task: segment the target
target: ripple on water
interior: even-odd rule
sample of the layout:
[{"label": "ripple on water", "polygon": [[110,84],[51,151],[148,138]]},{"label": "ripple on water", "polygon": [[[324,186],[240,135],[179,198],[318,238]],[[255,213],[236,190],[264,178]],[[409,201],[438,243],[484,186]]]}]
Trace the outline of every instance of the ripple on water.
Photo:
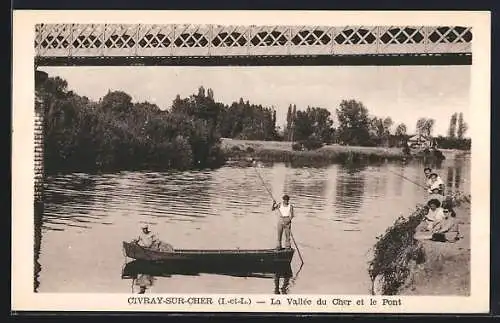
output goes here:
[{"label": "ripple on water", "polygon": [[[236,168],[224,167],[213,171],[159,172],[124,172],[109,174],[72,174],[48,176],[45,185],[45,204],[42,228],[40,287],[43,291],[96,292],[129,292],[130,282],[122,280],[119,274],[123,259],[120,242],[136,234],[140,223],[151,223],[175,245],[197,248],[217,248],[230,246],[264,248],[275,246],[276,218],[271,211],[272,200],[253,168]],[[298,214],[293,226],[293,232],[306,263],[290,293],[366,293],[365,286],[360,283],[366,279],[366,253],[376,239],[402,212],[407,213],[422,197],[422,190],[389,170],[419,182],[424,181],[421,165],[390,165],[362,167],[350,169],[336,165],[320,169],[310,168],[293,169],[277,163],[258,170],[273,195],[279,199],[284,192],[291,196]],[[265,294],[274,288],[272,280],[260,290],[256,278],[215,280],[213,275],[201,275],[195,278],[178,275],[174,278],[162,278],[157,281],[156,292],[182,292],[182,286],[197,285],[200,292],[220,292],[226,290],[237,290],[242,293],[252,289]],[[440,170],[447,179],[447,185],[454,189],[460,189],[469,177],[469,164],[446,165]],[[59,247],[70,240],[73,252]]]}]

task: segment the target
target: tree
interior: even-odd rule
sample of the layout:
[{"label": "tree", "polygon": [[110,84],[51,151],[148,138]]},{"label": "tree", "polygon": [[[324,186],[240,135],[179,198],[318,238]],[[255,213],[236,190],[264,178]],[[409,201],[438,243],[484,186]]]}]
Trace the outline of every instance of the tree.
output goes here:
[{"label": "tree", "polygon": [[[183,169],[197,167],[210,167],[220,165],[222,157],[217,123],[221,120],[219,115],[226,110],[223,104],[214,102],[212,89],[208,89],[208,96],[204,96],[204,90],[199,90],[199,95],[193,95],[188,98],[175,97],[171,111],[161,110],[157,105],[147,102],[133,103],[130,95],[122,91],[110,91],[98,102],[93,102],[72,92],[67,90],[67,82],[61,79],[48,79],[47,88],[40,88],[41,96],[50,103],[46,113],[44,144],[45,150],[45,164],[47,173],[62,171],[100,171],[149,168],[166,169],[170,168]],[[269,112],[269,121],[272,116]]]},{"label": "tree", "polygon": [[390,135],[390,129],[394,123],[392,119],[390,117],[386,117],[383,121],[384,131],[386,135]]},{"label": "tree", "polygon": [[430,137],[433,131],[433,129],[435,121],[434,119],[426,118],[421,118],[417,120],[416,129],[418,134],[428,137]]},{"label": "tree", "polygon": [[461,112],[458,117],[458,124],[457,135],[458,139],[463,139],[463,138],[465,134],[468,129],[468,126],[466,122],[464,121],[463,117],[463,113]]},{"label": "tree", "polygon": [[133,106],[132,101],[132,97],[128,94],[122,91],[109,91],[102,99],[100,105],[102,109],[106,111],[111,113],[123,115],[128,113],[132,110]]},{"label": "tree", "polygon": [[288,108],[286,119],[286,123],[284,131],[284,135],[287,141],[289,141],[290,137],[292,120],[292,105],[290,104]]},{"label": "tree", "polygon": [[214,93],[212,89],[210,87],[207,91],[207,97],[212,100],[214,100]]},{"label": "tree", "polygon": [[338,137],[342,143],[353,145],[369,145],[370,141],[370,135],[369,131],[370,127],[370,122],[367,108],[360,102],[353,100],[342,100],[338,109],[336,109],[337,117],[339,121],[338,133]]},{"label": "tree", "polygon": [[457,125],[457,113],[455,113],[451,116],[450,121],[450,123],[448,131],[448,137],[451,138],[455,138]]},{"label": "tree", "polygon": [[389,143],[390,129],[393,123],[392,119],[389,116],[383,119],[378,117],[374,117],[370,119],[370,132],[371,140],[374,144],[379,145],[388,145]]},{"label": "tree", "polygon": [[398,125],[395,130],[395,136],[401,139],[402,138],[407,134],[407,128],[405,124],[403,123],[402,123]]},{"label": "tree", "polygon": [[400,146],[405,144],[405,138],[407,134],[407,126],[403,123],[399,124],[398,124],[395,130],[394,135],[394,141],[392,141],[392,145]]}]

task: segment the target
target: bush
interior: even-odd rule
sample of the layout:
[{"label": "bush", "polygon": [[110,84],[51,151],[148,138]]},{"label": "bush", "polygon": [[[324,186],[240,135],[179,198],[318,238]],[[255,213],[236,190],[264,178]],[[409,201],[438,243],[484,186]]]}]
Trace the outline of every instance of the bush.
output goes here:
[{"label": "bush", "polygon": [[309,150],[313,150],[321,148],[323,146],[323,142],[317,138],[313,137],[311,137],[306,140],[300,141],[299,144],[301,144],[305,149]]},{"label": "bush", "polygon": [[398,218],[392,227],[388,228],[384,235],[377,238],[378,240],[374,247],[374,255],[373,259],[369,264],[369,276],[373,282],[380,274],[383,282],[382,290],[384,295],[395,295],[404,284],[410,273],[410,262],[422,263],[425,259],[425,254],[422,245],[418,240],[414,239],[414,235],[417,227],[421,222],[427,211],[426,207],[420,207],[407,219],[402,217]]},{"label": "bush", "polygon": [[303,145],[300,143],[293,143],[292,146],[292,150],[296,151],[300,151],[303,150]]},{"label": "bush", "polygon": [[235,145],[231,147],[231,150],[237,152],[241,151],[240,147],[236,145]]},{"label": "bush", "polygon": [[255,151],[255,149],[251,147],[247,147],[246,150],[247,153],[254,153]]}]

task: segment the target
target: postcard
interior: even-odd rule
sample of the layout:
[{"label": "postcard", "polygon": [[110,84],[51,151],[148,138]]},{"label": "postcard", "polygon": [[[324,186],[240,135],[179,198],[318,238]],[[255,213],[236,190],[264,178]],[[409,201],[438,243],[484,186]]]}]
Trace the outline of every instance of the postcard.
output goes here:
[{"label": "postcard", "polygon": [[489,308],[489,254],[490,12],[442,11],[55,11],[16,10],[13,23],[12,311],[117,311],[321,313],[487,313]]}]

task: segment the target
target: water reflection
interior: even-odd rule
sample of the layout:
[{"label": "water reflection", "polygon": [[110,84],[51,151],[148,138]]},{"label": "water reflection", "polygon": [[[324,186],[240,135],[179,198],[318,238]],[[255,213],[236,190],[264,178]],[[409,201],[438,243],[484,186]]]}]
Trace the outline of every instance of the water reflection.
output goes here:
[{"label": "water reflection", "polygon": [[174,261],[150,262],[137,260],[133,260],[125,264],[122,270],[121,279],[132,279],[132,292],[141,294],[152,289],[155,283],[158,278],[169,278],[175,275],[192,276],[198,276],[202,274],[215,274],[236,277],[257,278],[274,280],[274,289],[279,293],[284,294],[288,293],[293,273],[290,264],[282,265],[275,265],[257,264],[250,266],[238,266],[237,264],[221,266],[217,265],[205,264],[201,266],[192,266]]},{"label": "water reflection", "polygon": [[403,192],[404,180],[403,176],[405,176],[404,172],[405,168],[401,167],[396,170],[388,170],[391,171],[398,176],[392,176],[392,180],[394,184],[394,188],[392,192],[395,196],[401,196]]},{"label": "water reflection", "polygon": [[285,185],[289,190],[289,191],[294,193],[294,201],[302,201],[296,206],[299,210],[304,208],[321,211],[320,210],[325,210],[326,202],[325,196],[328,182],[328,178],[323,170],[312,171],[307,169],[304,169],[286,178]]},{"label": "water reflection", "polygon": [[[424,190],[414,183],[424,183],[423,165],[412,162],[377,165],[358,164],[330,165],[325,168],[291,168],[282,163],[276,163],[271,167],[225,167],[210,171],[164,172],[123,172],[111,174],[77,174],[49,176],[46,183],[44,210],[40,210],[35,232],[35,277],[34,288],[39,292],[121,292],[130,290],[130,281],[124,281],[117,274],[123,264],[121,242],[135,236],[141,222],[155,224],[153,230],[176,248],[197,249],[263,249],[275,246],[275,214],[270,211],[271,202],[269,194],[256,173],[256,169],[274,196],[279,199],[283,193],[288,193],[299,210],[292,231],[308,265],[297,282],[269,269],[236,270],[225,268],[212,270],[215,275],[205,275],[200,268],[149,268],[132,271],[135,291],[150,292],[152,288],[166,288],[168,292],[183,292],[187,289],[203,292],[231,290],[235,292],[264,293],[276,290],[275,281],[280,292],[295,293],[363,293],[366,289],[364,283],[366,276],[365,255],[376,239],[402,213],[406,212],[424,199]],[[448,185],[467,191],[471,162],[448,160],[439,172]],[[158,278],[172,277],[167,287],[158,282]],[[349,259],[348,264],[337,259]],[[196,276],[192,280],[184,276]]]},{"label": "water reflection", "polygon": [[43,207],[43,203],[35,202],[34,213],[34,272],[34,292],[38,292],[39,284],[40,286],[39,278],[41,267],[39,260],[41,244],[42,232],[42,223]]},{"label": "water reflection", "polygon": [[65,175],[57,177],[57,184],[53,182],[56,178],[48,177],[45,184],[46,188],[44,196],[43,225],[43,229],[57,231],[63,231],[66,226],[87,229],[91,228],[88,224],[100,218],[90,214],[98,192],[96,177],[93,175],[78,173]]},{"label": "water reflection", "polygon": [[447,167],[447,177],[446,184],[449,189],[454,189],[456,190],[461,186],[462,182],[462,174],[463,164],[461,160],[456,160],[454,165],[451,165]]},{"label": "water reflection", "polygon": [[455,167],[455,183],[454,188],[458,190],[461,185],[462,177],[461,175],[462,167]]},{"label": "water reflection", "polygon": [[[139,178],[135,180],[129,179],[131,188],[140,188],[135,192],[130,192],[130,195],[140,196],[140,201],[138,207],[147,206],[149,210],[139,209],[138,211],[143,214],[146,212],[166,221],[176,221],[178,216],[183,217],[185,221],[194,221],[195,218],[203,218],[211,214],[210,209],[202,206],[210,203],[211,197],[209,194],[210,190],[210,183],[212,180],[212,176],[211,172],[196,171],[191,172],[151,173],[147,175],[145,180]],[[169,200],[168,204],[162,203]]]},{"label": "water reflection", "polygon": [[290,285],[291,275],[277,274],[275,274],[274,279],[274,294],[288,294]]},{"label": "water reflection", "polygon": [[151,275],[147,274],[138,274],[133,280],[133,286],[136,286],[140,289],[136,292],[135,292],[133,287],[132,293],[143,294],[145,294],[148,289],[151,289],[154,283],[155,279],[156,278]]},{"label": "water reflection", "polygon": [[363,172],[368,166],[366,163],[358,163],[350,162],[348,163],[340,164],[340,168],[345,172],[350,175],[353,175],[357,173]]},{"label": "water reflection", "polygon": [[349,165],[341,168],[337,175],[336,184],[336,204],[340,213],[346,215],[350,215],[358,213],[362,205],[363,201],[366,180],[364,172],[365,166],[359,166]]}]

